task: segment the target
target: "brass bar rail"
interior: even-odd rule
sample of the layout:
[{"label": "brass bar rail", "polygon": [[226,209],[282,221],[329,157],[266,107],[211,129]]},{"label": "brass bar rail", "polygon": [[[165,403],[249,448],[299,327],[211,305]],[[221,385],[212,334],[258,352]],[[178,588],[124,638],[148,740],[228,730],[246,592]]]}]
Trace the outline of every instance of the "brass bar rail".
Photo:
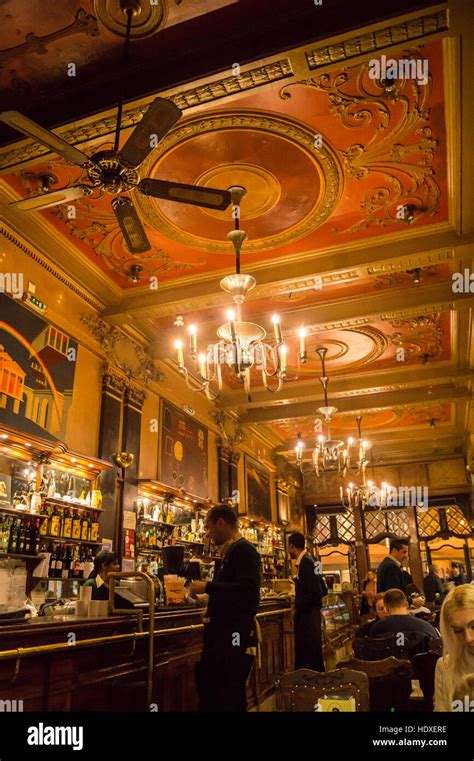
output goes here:
[{"label": "brass bar rail", "polygon": [[[152,700],[153,690],[154,654],[154,636],[155,614],[155,587],[152,578],[144,572],[140,571],[133,571],[129,572],[112,572],[108,573],[109,587],[109,613],[130,614],[131,610],[125,609],[115,608],[114,604],[115,598],[115,582],[117,579],[130,578],[141,578],[146,582],[148,589],[149,617],[148,638],[148,657],[147,680],[147,705],[150,706]],[[132,612],[138,614],[138,621],[139,633],[143,633],[143,612],[141,610]]]},{"label": "brass bar rail", "polygon": [[[16,659],[14,675],[10,683],[14,682],[20,673],[20,663],[22,659],[47,654],[105,645],[106,644],[140,640],[149,637],[149,652],[147,688],[148,703],[150,704],[153,686],[154,650],[154,637],[200,630],[204,628],[204,624],[194,624],[185,626],[154,630],[150,625],[148,631],[143,631],[85,639],[74,642],[66,642],[0,651],[0,661]],[[257,614],[257,619],[291,612],[292,608],[284,608]],[[154,625],[154,614],[149,623]],[[129,575],[136,575],[132,571]],[[117,577],[123,575],[119,573]]]}]

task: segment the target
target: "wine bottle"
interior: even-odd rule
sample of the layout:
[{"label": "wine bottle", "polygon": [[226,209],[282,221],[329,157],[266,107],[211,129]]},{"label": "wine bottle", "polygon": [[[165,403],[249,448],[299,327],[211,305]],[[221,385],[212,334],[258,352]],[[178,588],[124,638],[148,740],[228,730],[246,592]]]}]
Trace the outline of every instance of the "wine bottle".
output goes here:
[{"label": "wine bottle", "polygon": [[81,520],[78,511],[74,509],[74,513],[72,523],[72,539],[81,539]]},{"label": "wine bottle", "polygon": [[21,519],[17,519],[19,520],[19,529],[17,534],[16,551],[15,549],[16,554],[20,554],[21,555],[25,554],[25,537],[26,533],[25,528],[25,523]]},{"label": "wine bottle", "polygon": [[84,578],[84,568],[86,560],[86,556],[83,548],[81,547],[80,559],[79,564],[79,577],[80,579]]},{"label": "wine bottle", "polygon": [[80,578],[80,557],[79,548],[76,546],[74,550],[74,556],[72,566],[72,574],[73,578]]},{"label": "wine bottle", "polygon": [[45,536],[49,534],[49,526],[48,526],[50,519],[50,512],[45,504],[43,505],[40,512],[40,521],[41,519],[40,528],[40,535]]},{"label": "wine bottle", "polygon": [[82,541],[86,541],[86,543],[89,539],[89,525],[90,523],[88,514],[85,512],[82,519],[81,524],[81,535],[80,537]]},{"label": "wine bottle", "polygon": [[90,533],[90,539],[93,543],[98,541],[99,533],[99,526],[98,515],[95,511],[92,516],[91,526]]},{"label": "wine bottle", "polygon": [[56,563],[55,578],[61,578],[62,574],[63,562],[63,557],[64,553],[62,544],[61,546],[60,544],[59,547],[57,551]]},{"label": "wine bottle", "polygon": [[54,506],[53,511],[51,515],[50,526],[49,530],[51,536],[56,537],[61,537],[61,513],[56,505]]},{"label": "wine bottle", "polygon": [[30,554],[35,555],[38,553],[38,549],[40,540],[40,518],[37,518],[33,521],[31,521],[30,535],[29,540],[30,550]]},{"label": "wine bottle", "polygon": [[70,572],[71,559],[70,548],[66,547],[65,553],[63,561],[62,572],[62,579],[66,579],[69,578]]},{"label": "wine bottle", "polygon": [[24,527],[24,541],[23,554],[27,555],[31,555],[31,528],[32,522],[28,519],[26,519]]},{"label": "wine bottle", "polygon": [[71,511],[68,507],[64,510],[64,514],[62,530],[62,536],[65,538],[72,538],[72,516]]},{"label": "wine bottle", "polygon": [[51,554],[48,575],[51,579],[56,577],[56,561],[57,557],[56,548],[55,546],[51,544],[49,550]]}]

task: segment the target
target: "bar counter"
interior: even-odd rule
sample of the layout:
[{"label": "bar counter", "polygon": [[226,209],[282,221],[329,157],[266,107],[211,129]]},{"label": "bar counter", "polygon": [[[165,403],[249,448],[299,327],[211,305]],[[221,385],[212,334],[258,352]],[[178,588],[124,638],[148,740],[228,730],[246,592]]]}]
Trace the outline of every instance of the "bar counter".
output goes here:
[{"label": "bar counter", "polygon": [[[194,684],[194,663],[199,660],[202,644],[202,608],[192,607],[157,608],[154,626],[153,685],[151,701],[147,696],[147,679],[149,667],[148,615],[143,618],[143,633],[139,632],[136,615],[115,615],[104,618],[80,618],[70,615],[34,618],[0,628],[0,700],[22,701],[22,711],[193,711],[198,708]],[[248,684],[249,709],[260,703],[272,693],[276,676],[292,668],[293,652],[291,601],[286,597],[262,599],[258,617],[262,633],[259,663],[256,663]],[[42,648],[37,653],[32,648]]]}]

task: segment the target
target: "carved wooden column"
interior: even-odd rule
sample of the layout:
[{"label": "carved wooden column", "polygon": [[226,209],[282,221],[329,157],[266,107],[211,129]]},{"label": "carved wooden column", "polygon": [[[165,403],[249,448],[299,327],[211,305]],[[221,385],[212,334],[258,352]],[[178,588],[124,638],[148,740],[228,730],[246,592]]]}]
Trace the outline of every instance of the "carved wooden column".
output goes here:
[{"label": "carved wooden column", "polygon": [[218,463],[218,483],[219,501],[221,502],[231,497],[232,494],[230,482],[230,464],[231,448],[220,439],[219,438],[217,447]]},{"label": "carved wooden column", "polygon": [[[123,377],[108,366],[103,376],[102,397],[99,437],[99,458],[112,462],[112,454],[121,450],[122,415],[124,391]],[[102,537],[115,541],[116,533],[116,515],[117,493],[116,473],[115,469],[103,472],[100,480],[104,511],[101,515],[100,520]]]},{"label": "carved wooden column", "polygon": [[417,585],[423,591],[423,570],[419,543],[418,538],[417,526],[415,508],[409,506],[407,509],[407,518],[409,535],[412,539],[409,543],[409,562],[413,583]]},{"label": "carved wooden column", "polygon": [[[231,496],[238,491],[238,465],[241,455],[239,451],[232,450],[230,454],[229,471],[229,478],[230,496]],[[242,503],[242,495],[238,502]]]}]

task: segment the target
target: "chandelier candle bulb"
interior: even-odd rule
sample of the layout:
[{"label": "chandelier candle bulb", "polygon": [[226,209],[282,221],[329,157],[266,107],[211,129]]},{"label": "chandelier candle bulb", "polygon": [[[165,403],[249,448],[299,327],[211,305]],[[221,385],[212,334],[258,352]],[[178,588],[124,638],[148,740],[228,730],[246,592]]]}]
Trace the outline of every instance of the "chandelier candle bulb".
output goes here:
[{"label": "chandelier candle bulb", "polygon": [[206,359],[205,355],[201,353],[201,354],[198,355],[198,370],[199,374],[203,380],[207,380],[206,367]]},{"label": "chandelier candle bulb", "polygon": [[194,358],[197,354],[197,328],[194,324],[189,327],[190,341],[190,353]]},{"label": "chandelier candle bulb", "polygon": [[306,338],[306,330],[302,327],[299,332],[299,340],[300,338],[299,345],[300,357],[301,361],[305,362],[307,359],[305,340]]},{"label": "chandelier candle bulb", "polygon": [[175,347],[177,352],[177,357],[179,368],[180,370],[185,368],[184,367],[184,361],[183,346],[181,341],[177,340],[175,343]]},{"label": "chandelier candle bulb", "polygon": [[282,373],[286,373],[287,363],[287,347],[283,344],[280,349],[280,368]]},{"label": "chandelier candle bulb", "polygon": [[280,323],[280,318],[278,314],[274,314],[272,317],[272,322],[274,326],[275,339],[278,345],[282,344],[283,339],[282,336],[281,328]]}]

